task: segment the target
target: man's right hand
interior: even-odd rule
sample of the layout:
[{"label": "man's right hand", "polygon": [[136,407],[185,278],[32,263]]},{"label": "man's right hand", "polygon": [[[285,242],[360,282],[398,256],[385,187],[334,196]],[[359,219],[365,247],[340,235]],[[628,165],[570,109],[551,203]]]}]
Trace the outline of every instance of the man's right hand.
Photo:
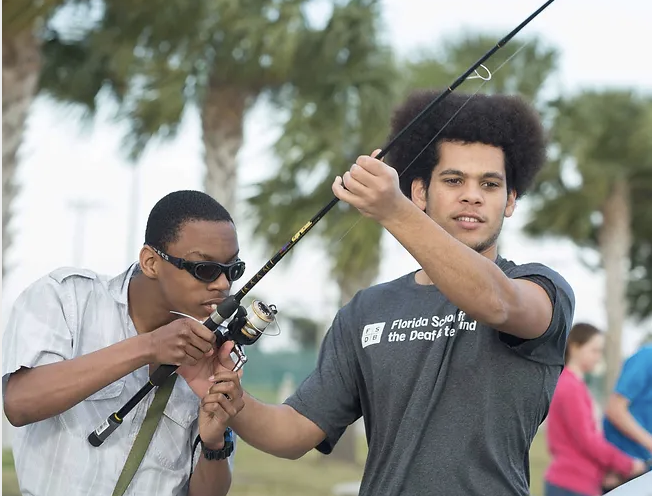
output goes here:
[{"label": "man's right hand", "polygon": [[152,359],[155,363],[177,365],[194,365],[202,358],[213,354],[216,335],[201,323],[189,318],[180,318],[149,333]]}]

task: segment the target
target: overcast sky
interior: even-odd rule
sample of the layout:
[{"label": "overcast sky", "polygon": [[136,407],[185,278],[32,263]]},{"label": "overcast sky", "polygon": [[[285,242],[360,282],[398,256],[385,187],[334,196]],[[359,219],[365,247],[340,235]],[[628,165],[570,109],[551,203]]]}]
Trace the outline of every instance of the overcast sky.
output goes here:
[{"label": "overcast sky", "polygon": [[[106,274],[119,274],[136,256],[149,210],[160,197],[175,189],[201,189],[203,171],[200,126],[196,115],[188,115],[176,141],[150,148],[141,161],[136,174],[121,153],[120,139],[125,130],[103,118],[85,130],[64,110],[40,98],[32,108],[21,158],[19,178],[22,190],[15,204],[15,242],[8,254],[11,270],[2,287],[3,324],[14,298],[31,282],[58,266],[78,264]],[[649,21],[652,17],[652,3],[639,0],[557,0],[512,42],[518,44],[525,35],[538,34],[561,51],[561,70],[552,85],[557,92],[609,85],[652,91],[652,71],[647,61],[652,43]],[[457,0],[453,2],[417,0],[384,0],[387,36],[403,55],[427,47],[435,49],[443,37],[460,34],[464,29],[478,29],[495,34],[498,40],[535,10],[543,2],[528,0]],[[284,259],[258,286],[256,293],[279,307],[280,311],[306,312],[329,323],[336,309],[337,289],[328,277],[328,268],[316,237],[307,236],[296,249],[298,257]],[[517,262],[540,261],[561,272],[575,289],[577,298],[576,319],[605,325],[601,274],[588,271],[577,261],[577,252],[569,243],[550,241],[544,243],[527,240],[517,233],[526,213],[522,208],[514,218],[506,222],[502,255]],[[257,108],[247,122],[245,146],[239,157],[241,184],[251,183],[270,170],[269,146],[274,136],[267,123],[265,109]],[[415,263],[390,236],[385,236],[385,261],[379,281],[387,281],[417,267]],[[249,265],[241,284],[253,275],[273,253],[264,253],[249,241],[247,222],[240,222],[241,256]],[[130,212],[129,196],[133,178],[139,180],[137,213]],[[631,325],[627,330],[624,352],[631,353],[639,337]],[[130,218],[136,221],[137,242],[127,247]],[[81,202],[91,204],[83,222],[72,205]],[[267,338],[266,346],[285,343],[285,338]],[[305,212],[306,221],[316,212]]]}]

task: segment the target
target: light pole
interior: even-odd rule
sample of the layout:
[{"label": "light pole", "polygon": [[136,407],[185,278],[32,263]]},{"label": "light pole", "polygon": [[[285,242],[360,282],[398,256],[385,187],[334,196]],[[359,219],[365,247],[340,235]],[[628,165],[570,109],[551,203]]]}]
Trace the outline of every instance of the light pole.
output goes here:
[{"label": "light pole", "polygon": [[80,267],[83,263],[86,223],[86,217],[90,210],[101,208],[101,203],[83,199],[76,199],[68,202],[68,206],[73,212],[75,219],[75,224],[73,234],[73,265],[76,267]]}]

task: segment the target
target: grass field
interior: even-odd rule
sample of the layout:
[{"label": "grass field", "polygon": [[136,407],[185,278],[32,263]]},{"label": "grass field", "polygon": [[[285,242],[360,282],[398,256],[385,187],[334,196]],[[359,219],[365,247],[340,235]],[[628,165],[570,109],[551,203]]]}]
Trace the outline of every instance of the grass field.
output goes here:
[{"label": "grass field", "polygon": [[[307,495],[322,496],[331,495],[334,484],[359,480],[362,472],[362,462],[358,465],[343,464],[331,461],[313,451],[299,460],[294,461],[278,459],[258,451],[240,441],[237,451],[233,484],[229,496],[303,496]],[[531,453],[532,496],[543,496],[542,479],[548,460],[542,436],[538,435],[534,442]],[[13,459],[10,450],[4,450],[2,460],[3,472],[2,495],[7,496],[20,496],[13,467]],[[365,456],[361,449],[361,459]]]}]

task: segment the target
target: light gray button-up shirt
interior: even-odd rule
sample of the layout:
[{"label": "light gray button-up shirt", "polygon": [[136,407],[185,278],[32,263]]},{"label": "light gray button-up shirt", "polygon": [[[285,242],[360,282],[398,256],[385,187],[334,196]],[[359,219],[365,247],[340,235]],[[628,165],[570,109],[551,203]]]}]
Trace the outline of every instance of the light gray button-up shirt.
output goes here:
[{"label": "light gray button-up shirt", "polygon": [[[112,279],[84,269],[62,268],[35,282],[18,297],[3,336],[3,391],[10,374],[23,367],[35,367],[85,355],[137,335],[134,325],[128,313],[128,287],[131,276],[137,266],[133,265],[124,273]],[[100,390],[62,414],[17,429],[13,446],[17,474],[22,495],[42,496],[111,495],[154,394],[150,393],[125,418],[122,425],[99,447],[91,447],[86,437],[137,392],[148,380],[148,367],[145,366]],[[125,495],[181,495],[187,493],[190,473],[192,444],[198,432],[197,416],[200,401],[184,380],[178,378],[151,443],[136,474]],[[201,455],[198,449],[193,462]]]}]

